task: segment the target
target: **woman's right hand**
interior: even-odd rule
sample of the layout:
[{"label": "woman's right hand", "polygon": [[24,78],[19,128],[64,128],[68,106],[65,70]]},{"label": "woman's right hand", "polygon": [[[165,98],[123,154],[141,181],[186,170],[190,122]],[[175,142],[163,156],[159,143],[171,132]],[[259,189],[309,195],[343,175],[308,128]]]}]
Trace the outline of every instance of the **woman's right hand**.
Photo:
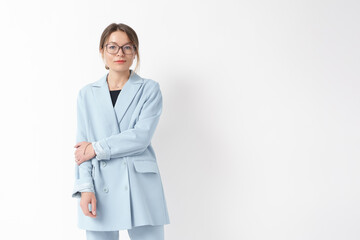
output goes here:
[{"label": "woman's right hand", "polygon": [[[80,206],[84,214],[85,215],[89,217],[96,218],[96,198],[94,192],[81,192],[81,195]],[[89,202],[91,205],[91,210],[93,211],[89,211],[89,206],[88,208]]]}]

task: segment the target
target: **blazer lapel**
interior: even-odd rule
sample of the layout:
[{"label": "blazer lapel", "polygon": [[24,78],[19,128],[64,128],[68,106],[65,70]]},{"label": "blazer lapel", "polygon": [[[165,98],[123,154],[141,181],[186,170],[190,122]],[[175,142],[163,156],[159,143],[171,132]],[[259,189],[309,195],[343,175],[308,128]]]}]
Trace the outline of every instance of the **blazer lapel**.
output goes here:
[{"label": "blazer lapel", "polygon": [[136,73],[131,70],[131,74],[130,77],[123,87],[117,99],[114,107],[117,118],[119,125],[122,120],[125,113],[139,89],[142,84],[143,80],[143,79],[139,77]]},{"label": "blazer lapel", "polygon": [[132,70],[131,71],[130,77],[121,90],[116,102],[115,106],[113,108],[109,90],[107,80],[108,73],[104,75],[101,79],[97,81],[92,84],[93,88],[93,92],[98,106],[102,111],[112,133],[119,133],[120,131],[119,125],[122,120],[125,113],[143,82],[143,79]]}]

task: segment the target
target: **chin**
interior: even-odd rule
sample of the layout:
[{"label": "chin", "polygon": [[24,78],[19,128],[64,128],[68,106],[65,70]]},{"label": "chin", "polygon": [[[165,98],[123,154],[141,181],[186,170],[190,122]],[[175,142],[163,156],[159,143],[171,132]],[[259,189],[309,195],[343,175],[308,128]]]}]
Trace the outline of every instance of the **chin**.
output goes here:
[{"label": "chin", "polygon": [[115,66],[114,68],[110,68],[114,71],[118,71],[121,72],[129,70],[129,67],[127,66]]}]

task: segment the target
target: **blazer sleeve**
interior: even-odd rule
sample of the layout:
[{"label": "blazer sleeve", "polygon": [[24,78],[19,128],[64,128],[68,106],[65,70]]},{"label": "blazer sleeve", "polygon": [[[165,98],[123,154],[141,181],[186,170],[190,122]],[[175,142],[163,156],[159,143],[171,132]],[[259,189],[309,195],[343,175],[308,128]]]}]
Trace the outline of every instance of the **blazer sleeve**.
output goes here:
[{"label": "blazer sleeve", "polygon": [[[73,190],[72,195],[73,198],[81,198],[81,192],[85,191],[89,191],[94,192],[94,188],[92,176],[92,165],[91,161],[86,161],[79,165],[75,162],[75,181]],[[83,141],[88,141],[86,131],[86,122],[85,105],[83,101],[83,98],[80,90],[77,99],[77,124],[76,143]]]},{"label": "blazer sleeve", "polygon": [[111,158],[126,157],[124,156],[136,155],[146,150],[150,143],[160,118],[162,111],[162,96],[159,84],[156,82],[151,90],[149,90],[149,95],[144,102],[139,115],[139,118],[134,128],[126,130],[122,132],[103,139],[94,143],[96,155],[97,160],[108,160]]}]

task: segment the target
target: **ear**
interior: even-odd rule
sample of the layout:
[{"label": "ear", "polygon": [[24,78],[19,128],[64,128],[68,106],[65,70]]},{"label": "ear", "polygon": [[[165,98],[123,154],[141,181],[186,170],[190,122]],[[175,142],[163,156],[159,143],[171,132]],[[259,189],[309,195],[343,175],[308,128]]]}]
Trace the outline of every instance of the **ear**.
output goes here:
[{"label": "ear", "polygon": [[101,55],[104,60],[104,53],[103,49],[100,49],[99,52]]}]

